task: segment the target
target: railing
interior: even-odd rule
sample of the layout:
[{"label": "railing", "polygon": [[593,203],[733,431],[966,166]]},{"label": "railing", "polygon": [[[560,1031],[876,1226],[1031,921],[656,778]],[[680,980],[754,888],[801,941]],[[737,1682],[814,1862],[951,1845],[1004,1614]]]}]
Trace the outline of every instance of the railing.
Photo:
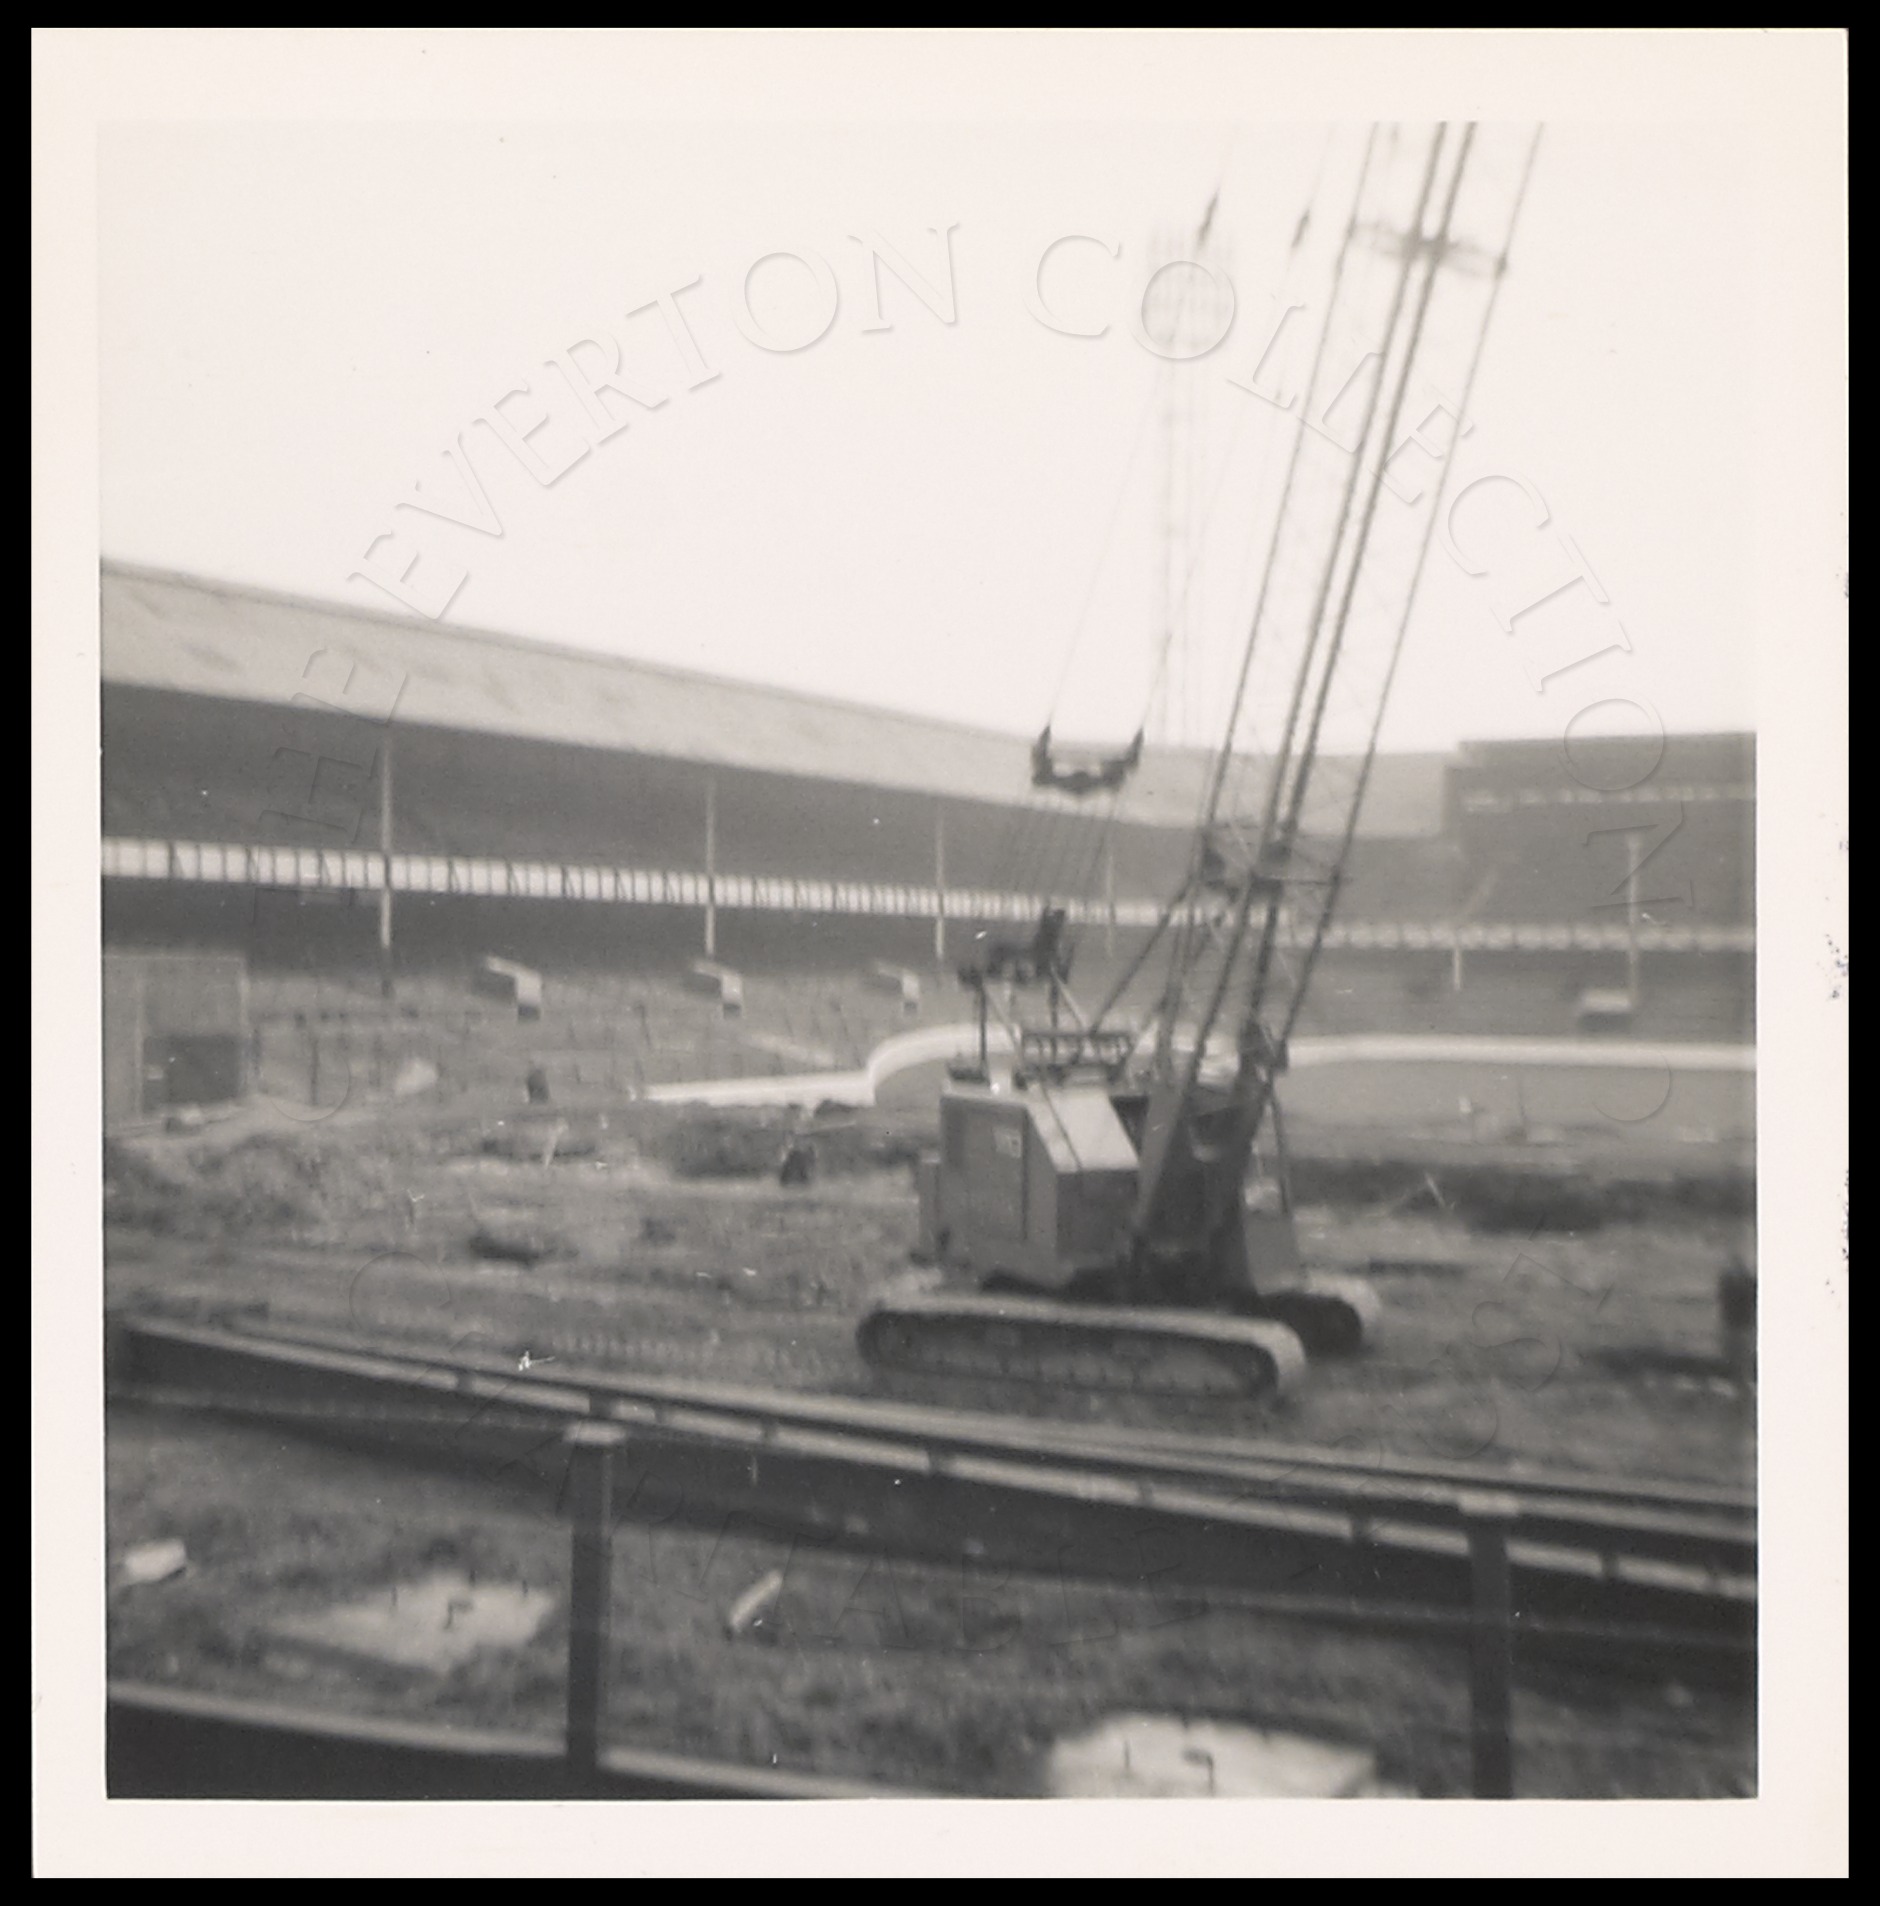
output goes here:
[{"label": "railing", "polygon": [[[390,888],[395,893],[558,900],[621,905],[656,905],[737,910],[968,921],[1034,922],[1048,897],[1031,893],[864,882],[698,872],[479,857],[393,854],[389,861]],[[1463,951],[1755,951],[1755,927],[1741,924],[1642,924],[1566,922],[1419,922],[1336,920],[1324,936],[1327,949]],[[107,878],[235,885],[302,891],[378,893],[387,885],[387,858],[377,852],[108,837],[102,843],[102,874]],[[1152,927],[1163,905],[1155,899],[1057,900],[1075,924]],[[1303,947],[1312,936],[1306,928],[1281,929],[1283,944]]]},{"label": "railing", "polygon": [[1020,1031],[1020,1060],[1047,1067],[1060,1067],[1081,1064],[1116,1065],[1127,1059],[1138,1042],[1138,1034],[1127,1030],[1061,1028],[1055,1029],[1026,1027]]},{"label": "railing", "polygon": [[1756,800],[1753,782],[1709,783],[1662,783],[1650,781],[1630,789],[1603,789],[1576,783],[1542,787],[1528,786],[1516,788],[1475,787],[1463,789],[1457,801],[1461,811],[1472,814],[1503,814],[1521,810],[1567,806],[1609,807],[1614,805],[1749,804]]}]

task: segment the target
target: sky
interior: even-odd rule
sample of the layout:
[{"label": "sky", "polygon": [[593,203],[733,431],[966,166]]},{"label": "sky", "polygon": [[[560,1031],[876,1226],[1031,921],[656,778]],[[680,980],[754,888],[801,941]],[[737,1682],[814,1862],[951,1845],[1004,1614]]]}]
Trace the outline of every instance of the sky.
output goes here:
[{"label": "sky", "polygon": [[[1304,204],[1363,128],[1214,120],[1164,124],[206,124],[106,127],[99,145],[101,536],[107,557],[393,611],[400,603],[360,572],[403,577],[408,603],[442,620],[1010,730],[1123,738],[1148,717],[1158,739],[1211,742],[1260,563],[1253,482],[1271,483],[1288,426],[1228,381],[1249,377],[1289,297],[1284,249]],[[1453,478],[1511,473],[1546,502],[1549,528],[1510,483],[1468,505],[1499,553],[1486,576],[1432,555],[1382,736],[1387,749],[1446,749],[1469,737],[1756,727],[1740,392],[1752,371],[1742,236],[1750,189],[1738,130],[1726,124],[1564,123],[1546,127]],[[1210,357],[1171,374],[1131,325],[1158,234],[1191,228],[1218,191],[1211,241],[1234,296],[1233,329]],[[1168,383],[1179,377],[1198,507],[1185,515],[1186,627],[1172,679],[1153,700]],[[603,423],[582,407],[556,355],[601,374],[616,344],[637,399],[602,393]],[[861,239],[882,236],[921,283],[876,266]],[[680,350],[657,299],[676,295],[695,354]],[[1570,585],[1511,635],[1510,612]],[[1540,655],[1591,658],[1542,680]]]}]

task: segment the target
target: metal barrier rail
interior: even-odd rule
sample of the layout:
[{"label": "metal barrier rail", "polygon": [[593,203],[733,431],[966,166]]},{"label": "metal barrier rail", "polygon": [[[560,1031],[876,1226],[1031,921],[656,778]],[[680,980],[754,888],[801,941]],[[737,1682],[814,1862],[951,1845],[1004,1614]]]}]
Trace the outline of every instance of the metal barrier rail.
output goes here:
[{"label": "metal barrier rail", "polygon": [[1596,1553],[1753,1575],[1758,1551],[1752,1500],[1742,1491],[1546,1473],[1517,1467],[1354,1458],[1312,1447],[1238,1444],[1155,1431],[1115,1432],[851,1398],[750,1390],[557,1364],[554,1376],[519,1370],[504,1357],[454,1348],[446,1357],[412,1347],[370,1348],[339,1333],[243,1334],[242,1341],[394,1358],[401,1368],[426,1368],[458,1384],[466,1372],[489,1379],[510,1402],[545,1393],[584,1396],[588,1413],[663,1428],[772,1440],[783,1430],[809,1428],[915,1446],[927,1458],[980,1454],[1218,1491],[1231,1500],[1262,1498],[1342,1507],[1361,1517],[1456,1525],[1462,1492],[1496,1491],[1518,1502],[1518,1534],[1531,1541],[1585,1547]]},{"label": "metal barrier rail", "polygon": [[[822,1539],[953,1561],[968,1524],[978,1551],[1014,1568],[1062,1566],[1069,1553],[1091,1577],[1139,1577],[1146,1543],[1171,1558],[1163,1575],[1182,1587],[1406,1598],[1437,1609],[1469,1605],[1475,1491],[1434,1492],[1319,1479],[1290,1493],[1273,1482],[1133,1468],[1093,1448],[1073,1462],[1041,1452],[912,1440],[885,1427],[794,1420],[674,1398],[615,1395],[609,1383],[564,1375],[544,1382],[464,1364],[245,1337],[183,1325],[119,1322],[119,1375],[166,1375],[199,1405],[422,1446],[464,1459],[544,1442],[535,1424],[592,1425],[626,1437],[641,1480],[655,1478],[700,1509],[792,1526]],[[1494,1495],[1524,1619],[1606,1617],[1612,1622],[1740,1642],[1755,1631],[1754,1533],[1634,1514],[1531,1508],[1502,1490]]]},{"label": "metal barrier rail", "polygon": [[1156,1429],[1051,1421],[864,1397],[713,1383],[643,1371],[587,1368],[565,1361],[548,1377],[539,1361],[519,1371],[513,1358],[457,1343],[435,1348],[415,1342],[362,1341],[358,1334],[298,1322],[285,1329],[253,1327],[236,1305],[199,1317],[120,1309],[113,1320],[126,1328],[228,1334],[241,1342],[386,1357],[452,1374],[468,1372],[744,1415],[900,1434],[945,1446],[1034,1450],[1069,1459],[1175,1469],[1198,1475],[1248,1463],[1314,1473],[1508,1491],[1528,1499],[1632,1506],[1750,1521],[1755,1511],[1752,1492],[1728,1486],[1454,1460],[1350,1455],[1336,1448]]}]

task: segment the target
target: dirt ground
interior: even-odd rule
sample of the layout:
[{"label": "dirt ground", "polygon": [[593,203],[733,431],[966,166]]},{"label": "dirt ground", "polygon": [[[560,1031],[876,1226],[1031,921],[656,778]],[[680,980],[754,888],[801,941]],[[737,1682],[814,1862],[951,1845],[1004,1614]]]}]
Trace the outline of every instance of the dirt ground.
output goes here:
[{"label": "dirt ground", "polygon": [[1412,1174],[1408,1197],[1368,1166],[1353,1178],[1365,1199],[1301,1208],[1302,1245],[1311,1261],[1366,1270],[1384,1303],[1384,1322],[1361,1357],[1315,1365],[1301,1391],[1275,1405],[1142,1403],[879,1373],[860,1363],[852,1335],[872,1295],[907,1270],[916,1229],[908,1128],[849,1120],[815,1141],[817,1172],[808,1185],[779,1186],[776,1166],[790,1134],[781,1123],[628,1107],[576,1117],[505,1108],[444,1121],[413,1111],[304,1128],[180,1134],[114,1150],[107,1162],[108,1297],[188,1313],[235,1305],[269,1321],[608,1363],[720,1381],[1264,1434],[1406,1456],[1538,1462],[1583,1470],[1743,1484],[1754,1474],[1754,1398],[1721,1370],[1717,1277],[1749,1226],[1700,1200],[1620,1222],[1543,1227],[1527,1204],[1472,1213],[1437,1201],[1467,1174]]},{"label": "dirt ground", "polygon": [[[1274,1406],[1152,1404],[884,1376],[859,1362],[852,1334],[871,1293],[906,1267],[915,1228],[911,1128],[881,1121],[825,1120],[809,1184],[777,1183],[785,1126],[628,1106],[582,1113],[456,1104],[447,1120],[419,1105],[346,1113],[301,1128],[260,1116],[111,1147],[107,1160],[107,1289],[111,1302],[353,1331],[385,1341],[442,1342],[733,1382],[1233,1432],[1414,1457],[1473,1458],[1742,1485],[1754,1475],[1754,1396],[1718,1367],[1717,1273],[1746,1242],[1746,1220],[1676,1193],[1626,1222],[1553,1228],[1445,1199],[1443,1174],[1301,1211],[1313,1259],[1368,1269],[1384,1302],[1384,1324],[1358,1359],[1316,1364],[1299,1394]],[[962,1584],[956,1573],[796,1551],[756,1536],[665,1529],[624,1532],[612,1720],[620,1739],[696,1754],[970,1793],[1032,1793],[1049,1740],[1119,1710],[1210,1715],[1360,1742],[1378,1751],[1382,1778],[1421,1793],[1467,1790],[1467,1667],[1456,1652],[1060,1583]],[[191,1569],[172,1581],[110,1591],[112,1673],[355,1710],[554,1730],[561,1712],[565,1624],[439,1677],[323,1667],[269,1642],[269,1622],[445,1559],[560,1594],[567,1565],[565,1526],[539,1498],[461,1479],[402,1471],[279,1435],[119,1410],[108,1438],[110,1548],[181,1538]],[[1521,1792],[1587,1796],[1740,1794],[1754,1789],[1754,1707],[1710,1691],[1524,1677],[1516,1712]],[[725,1608],[773,1567],[788,1584],[765,1635],[727,1638]]]}]

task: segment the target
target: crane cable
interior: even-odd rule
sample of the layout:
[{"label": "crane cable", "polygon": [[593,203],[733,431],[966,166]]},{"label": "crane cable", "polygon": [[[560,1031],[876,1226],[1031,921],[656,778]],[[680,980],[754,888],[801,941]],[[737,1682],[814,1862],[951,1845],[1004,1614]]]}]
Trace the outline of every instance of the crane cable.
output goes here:
[{"label": "crane cable", "polygon": [[[1424,528],[1375,709],[1337,859],[1281,1032],[1282,1041],[1289,1037],[1296,1022],[1332,916],[1343,868],[1351,850],[1376,755],[1385,711],[1405,645],[1418,590],[1453,467],[1453,458],[1445,460]],[[1468,413],[1541,141],[1542,129],[1538,127],[1530,140],[1463,383],[1456,413],[1458,438]]]},{"label": "crane cable", "polygon": [[[1248,414],[1244,406],[1238,413],[1212,494],[1202,518],[1174,614],[1167,619],[1145,699],[1144,727],[1152,713],[1172,656],[1174,632],[1181,623],[1238,450]],[[1111,790],[1098,825],[1068,890],[1088,900],[1113,842],[1123,799],[1122,788]],[[1322,142],[1311,185],[1289,242],[1282,272],[1282,295],[1295,283],[1301,252],[1312,227],[1336,130],[1328,127]],[[1264,491],[1270,470],[1272,442],[1269,437],[1257,490]],[[1219,188],[1201,224],[1204,237],[1218,203]]]},{"label": "crane cable", "polygon": [[[1034,789],[1008,820],[997,857],[999,877],[1009,872],[1012,884],[1022,892],[1044,875],[1055,893],[1061,875],[1076,865],[1076,829],[1035,830],[1029,823],[1037,815],[1051,812]],[[1143,405],[1132,446],[1049,706],[1045,735],[1049,734],[1083,642],[1088,619],[1156,405],[1158,392],[1152,387]],[[1198,535],[1175,612],[1164,627],[1146,692],[1142,726],[1146,726],[1167,673],[1175,632],[1193,588],[1245,424],[1245,409],[1241,410]],[[1329,126],[1321,143],[1310,187],[1288,244],[1282,276],[1282,292],[1294,281],[1305,242],[1311,231],[1336,130]],[[1121,805],[1122,789],[1110,790],[1095,833],[1082,857],[1076,887],[1084,897],[1111,841]],[[1204,246],[1225,185],[1227,159],[1202,219],[1198,237]],[[1185,319],[1194,291],[1186,286],[1176,311],[1177,326]],[[1021,828],[1032,844],[1028,849],[1017,846]]]},{"label": "crane cable", "polygon": [[[1378,137],[1374,127],[1366,141],[1343,234],[1333,265],[1332,281],[1308,379],[1300,425],[1296,430],[1270,530],[1266,557],[1231,700],[1228,721],[1211,773],[1202,791],[1195,827],[1195,846],[1188,877],[1191,886],[1201,872],[1207,841],[1229,774],[1233,744],[1266,616],[1268,592],[1304,447],[1304,418],[1310,411],[1328,359],[1334,321],[1354,238],[1370,184]],[[1176,923],[1160,1010],[1159,1059],[1166,1059],[1185,975],[1197,956],[1201,937],[1209,931],[1198,910]],[[1387,173],[1395,151],[1394,137],[1383,168]]]},{"label": "crane cable", "polygon": [[[1161,690],[1172,656],[1174,635],[1184,613],[1209,542],[1209,538],[1243,434],[1248,411],[1243,407],[1239,412],[1212,493],[1202,519],[1174,613],[1166,621],[1145,695],[1143,723],[1145,727]],[[1326,128],[1309,190],[1293,229],[1282,270],[1282,295],[1296,280],[1301,252],[1312,229],[1336,128]],[[1111,790],[1094,835],[1071,884],[1077,894],[1087,898],[1118,821],[1123,795],[1121,787]],[[1218,185],[1202,221],[1201,234],[1203,241],[1217,209],[1222,187]],[[1132,470],[1149,414],[1146,408],[1131,461]],[[1075,648],[1058,683],[1057,697],[1061,696]],[[1190,292],[1185,290],[1176,321],[1186,314]],[[1064,871],[1070,860],[1065,853],[1052,870],[1054,874]],[[1265,470],[1259,487],[1264,488]]]},{"label": "crane cable", "polygon": [[1048,705],[1047,724],[1055,717],[1083,639],[1087,621],[1122,512],[1155,406],[1155,392],[1152,387],[1143,404],[1134,439],[1092,569],[1092,573],[1068,642],[1065,656]]},{"label": "crane cable", "polygon": [[[1145,699],[1145,724],[1154,710],[1156,699],[1162,689],[1172,651],[1174,632],[1184,619],[1194,580],[1207,546],[1207,539],[1245,423],[1245,407],[1239,410],[1214,493],[1203,516],[1195,547],[1176,607],[1165,628]],[[1296,283],[1301,251],[1312,227],[1336,128],[1327,126],[1310,185],[1286,251],[1281,270],[1280,296],[1283,309],[1286,294]],[[1263,490],[1270,465],[1272,441],[1269,437],[1256,492]],[[1204,238],[1219,196],[1218,191],[1201,226]]]},{"label": "crane cable", "polygon": [[[1085,627],[1124,506],[1153,413],[1155,393],[1152,389],[1143,404],[1132,446],[1126,460],[1106,528],[1093,563],[1090,578],[1048,706],[1046,726],[1047,734],[1054,719],[1083,640]],[[993,870],[994,886],[1010,885],[1016,890],[1023,891],[1022,875],[1039,855],[1031,820],[1046,810],[1036,787],[1029,785],[1023,798],[1007,816]]]},{"label": "crane cable", "polygon": [[[1325,709],[1341,656],[1348,619],[1362,571],[1383,474],[1381,466],[1372,470],[1364,499],[1354,518],[1362,462],[1354,457],[1345,485],[1338,526],[1317,591],[1306,650],[1297,676],[1259,838],[1259,851],[1288,852],[1298,836]],[[1389,367],[1417,269],[1417,251],[1406,250],[1382,333],[1383,346],[1378,379],[1369,392],[1358,442],[1369,445],[1380,413],[1385,417],[1382,442],[1392,441],[1438,273],[1434,261],[1426,265],[1388,407],[1384,403]],[[1269,900],[1242,1019],[1249,1024],[1260,1011],[1279,933],[1280,906]],[[1408,231],[1420,237],[1437,182],[1450,130],[1446,122],[1434,132]],[[1451,177],[1436,237],[1444,240],[1458,195],[1474,128],[1464,131],[1460,158]],[[1343,565],[1343,587],[1329,627],[1326,618],[1346,547],[1350,558]],[[1316,688],[1303,740],[1296,730],[1315,673]],[[1279,815],[1283,785],[1286,814]]]},{"label": "crane cable", "polygon": [[[1054,720],[1076,658],[1106,557],[1114,542],[1114,533],[1141,448],[1156,406],[1157,390],[1152,386],[1145,399],[1123,479],[1093,569],[1091,580],[1073,629],[1070,643],[1048,706],[1047,726]],[[1216,184],[1204,210],[1196,236],[1196,251],[1203,251],[1223,194],[1236,140],[1230,136],[1217,173]],[[1187,314],[1192,295],[1192,286],[1182,289],[1176,315],[1177,330]],[[1305,228],[1311,200],[1293,239],[1295,251]]]},{"label": "crane cable", "polygon": [[[1078,853],[1077,828],[1060,830],[1059,851],[1047,862],[1048,886],[1055,895],[1061,885],[1066,892],[1087,901],[1095,874],[1111,841],[1123,793],[1122,781],[1103,791],[1107,796],[1085,852]],[[1039,746],[1046,745],[1079,648],[1105,556],[1114,543],[1114,533],[1141,448],[1160,393],[1153,385],[1146,398],[1125,480],[1105,533],[1102,548],[1056,688]],[[1203,553],[1207,527],[1224,487],[1234,447],[1231,443],[1183,585],[1176,612],[1165,623],[1141,718],[1127,756],[1110,765],[1120,768],[1126,760],[1125,776],[1135,765],[1172,648],[1172,641]],[[1226,159],[1197,232],[1196,251],[1203,250],[1225,186]],[[1191,284],[1183,287],[1176,307],[1175,324],[1178,337],[1195,295]],[[1307,220],[1303,216],[1294,241],[1302,233]]]}]

